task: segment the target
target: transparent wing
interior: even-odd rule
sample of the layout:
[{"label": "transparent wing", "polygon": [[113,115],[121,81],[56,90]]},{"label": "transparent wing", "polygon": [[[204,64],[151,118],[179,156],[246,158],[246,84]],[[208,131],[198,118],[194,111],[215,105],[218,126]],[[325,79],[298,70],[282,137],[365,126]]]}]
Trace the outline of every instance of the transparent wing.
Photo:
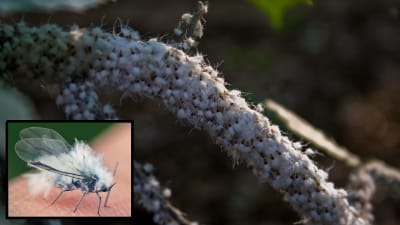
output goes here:
[{"label": "transparent wing", "polygon": [[79,179],[91,180],[92,178],[88,177],[84,175],[74,166],[74,162],[72,158],[68,157],[57,157],[53,158],[51,162],[46,162],[46,156],[56,156],[62,153],[67,153],[72,149],[69,147],[67,147],[63,141],[59,140],[43,138],[25,138],[20,140],[16,143],[15,148],[17,155],[22,159],[28,163],[28,165],[38,169],[47,171],[74,178]]},{"label": "transparent wing", "polygon": [[68,147],[69,148],[71,147],[69,143],[57,132],[54,130],[46,128],[38,127],[28,127],[30,128],[26,128],[20,131],[20,137],[21,139],[34,138],[40,138],[49,139],[58,140],[64,143],[64,145]]},{"label": "transparent wing", "polygon": [[71,147],[66,145],[63,141],[59,140],[43,138],[25,138],[18,141],[15,146],[15,150],[18,156],[22,159],[27,162],[32,162],[36,160],[40,157],[47,155],[57,155],[62,153],[66,153],[70,151]]}]

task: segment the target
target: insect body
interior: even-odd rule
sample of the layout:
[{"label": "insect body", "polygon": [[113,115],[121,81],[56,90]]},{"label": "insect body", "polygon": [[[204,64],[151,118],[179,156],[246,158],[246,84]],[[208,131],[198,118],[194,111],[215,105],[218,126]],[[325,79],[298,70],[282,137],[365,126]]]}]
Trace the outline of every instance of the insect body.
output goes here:
[{"label": "insect body", "polygon": [[[110,192],[115,183],[113,181],[113,174],[107,170],[103,163],[102,158],[94,153],[90,146],[83,142],[75,139],[75,143],[72,147],[60,134],[53,130],[39,127],[24,128],[20,133],[20,140],[16,143],[15,148],[17,155],[26,162],[30,166],[39,169],[40,173],[28,175],[28,182],[29,188],[33,193],[43,192],[47,192],[54,186],[62,189],[51,205],[57,201],[64,192],[79,189],[81,189],[83,194],[76,206],[74,212],[78,209],[84,197],[89,193],[96,193],[99,200],[97,213],[100,217],[101,196],[98,192],[107,192],[107,196],[104,205],[106,208]],[[117,164],[114,171],[115,176]]]}]

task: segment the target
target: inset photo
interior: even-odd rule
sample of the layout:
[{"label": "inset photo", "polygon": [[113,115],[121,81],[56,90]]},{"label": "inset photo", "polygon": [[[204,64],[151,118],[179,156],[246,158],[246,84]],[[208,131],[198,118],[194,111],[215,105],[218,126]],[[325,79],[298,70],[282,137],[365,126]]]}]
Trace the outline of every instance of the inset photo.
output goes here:
[{"label": "inset photo", "polygon": [[6,148],[8,183],[7,218],[51,217],[132,217],[132,183],[133,121],[28,121],[14,121],[6,122]]}]

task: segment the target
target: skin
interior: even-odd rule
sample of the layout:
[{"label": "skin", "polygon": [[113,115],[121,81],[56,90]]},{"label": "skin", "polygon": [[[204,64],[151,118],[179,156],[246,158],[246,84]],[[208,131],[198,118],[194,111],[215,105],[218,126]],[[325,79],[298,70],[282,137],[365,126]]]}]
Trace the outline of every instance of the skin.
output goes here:
[{"label": "skin", "polygon": [[[89,145],[94,149],[103,155],[103,159],[107,168],[112,172],[118,160],[119,164],[114,180],[116,184],[112,189],[108,202],[109,209],[104,207],[104,202],[106,198],[106,192],[100,192],[102,199],[100,210],[101,217],[112,216],[131,216],[131,191],[132,187],[131,174],[131,142],[131,125],[126,123],[122,123],[112,127]],[[35,216],[46,217],[60,217],[93,216],[97,217],[98,198],[95,193],[90,193],[86,195],[78,209],[74,214],[73,210],[82,196],[81,190],[74,190],[63,193],[54,205],[50,205],[59,193],[61,189],[53,188],[46,199],[42,195],[32,196],[28,193],[26,177],[20,176],[9,182],[8,195],[9,196],[8,211],[10,217],[31,217]]]}]

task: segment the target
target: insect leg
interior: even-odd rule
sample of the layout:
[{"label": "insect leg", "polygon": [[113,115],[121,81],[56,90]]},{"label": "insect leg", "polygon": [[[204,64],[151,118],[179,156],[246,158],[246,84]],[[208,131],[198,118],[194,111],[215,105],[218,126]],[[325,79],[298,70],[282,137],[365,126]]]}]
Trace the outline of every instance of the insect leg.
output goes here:
[{"label": "insect leg", "polygon": [[50,204],[53,205],[55,203],[66,190],[64,189],[57,195],[56,199]]},{"label": "insect leg", "polygon": [[[107,208],[109,207],[107,204],[111,189],[116,183],[114,183],[108,190],[108,191],[104,205],[104,207],[108,207]],[[117,161],[114,169],[113,176],[114,178],[119,164],[119,162]]]},{"label": "insect leg", "polygon": [[104,207],[108,207],[107,208],[109,207],[107,204],[111,189],[116,183],[114,183],[109,189],[108,191],[104,205]]},{"label": "insect leg", "polygon": [[96,194],[97,195],[99,199],[98,210],[98,214],[100,217],[100,211],[99,213],[100,209],[101,201],[101,197],[99,193],[97,191]]},{"label": "insect leg", "polygon": [[83,199],[86,195],[88,192],[86,191],[82,193],[84,194],[83,195],[79,201],[73,212],[75,213],[78,208],[80,205]]},{"label": "insect leg", "polygon": [[104,205],[104,207],[108,207],[107,208],[109,207],[107,204],[110,193],[110,191],[108,191]]}]

